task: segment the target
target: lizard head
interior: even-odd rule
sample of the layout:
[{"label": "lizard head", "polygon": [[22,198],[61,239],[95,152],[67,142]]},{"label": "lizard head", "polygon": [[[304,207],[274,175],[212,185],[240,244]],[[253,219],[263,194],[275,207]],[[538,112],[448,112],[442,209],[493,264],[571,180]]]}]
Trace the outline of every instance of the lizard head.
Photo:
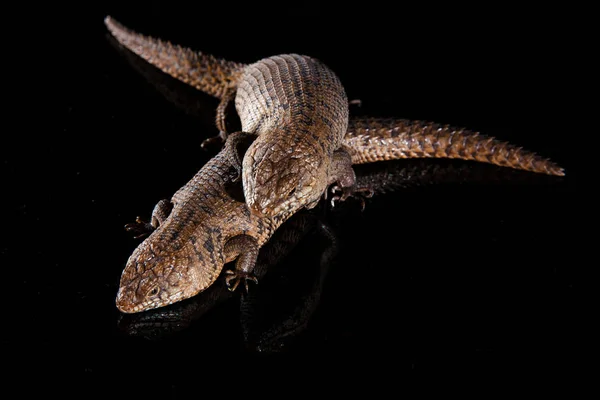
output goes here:
[{"label": "lizard head", "polygon": [[291,144],[278,138],[264,138],[258,137],[250,147],[243,158],[242,179],[246,203],[254,214],[266,217],[272,217],[286,212],[295,211],[305,206],[309,208],[317,202],[327,185],[327,171],[329,166],[326,157],[319,156],[309,144],[301,142]]},{"label": "lizard head", "polygon": [[120,285],[116,299],[116,306],[122,313],[135,313],[169,305],[176,302],[192,297],[210,286],[216,279],[220,271],[217,265],[211,266],[203,265],[202,260],[197,253],[185,247],[176,251],[161,251],[152,246],[152,242],[148,238],[138,246],[129,259],[121,275]]}]

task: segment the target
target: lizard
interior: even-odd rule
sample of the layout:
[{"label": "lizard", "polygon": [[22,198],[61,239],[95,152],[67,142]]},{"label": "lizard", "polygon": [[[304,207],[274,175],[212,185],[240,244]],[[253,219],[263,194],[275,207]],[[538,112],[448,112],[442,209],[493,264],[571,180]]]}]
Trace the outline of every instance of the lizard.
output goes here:
[{"label": "lizard", "polygon": [[241,174],[245,198],[250,210],[259,215],[272,216],[315,206],[328,185],[335,183],[351,192],[355,177],[349,157],[341,145],[347,129],[349,110],[346,93],[337,75],[322,62],[312,57],[295,54],[284,54],[268,57],[249,64],[226,61],[129,30],[108,15],[104,21],[112,35],[124,46],[168,74],[220,99],[217,109],[216,125],[220,132],[219,137],[226,138],[225,111],[229,102],[233,100],[241,123],[241,131],[257,137],[240,161],[235,151],[229,153]]},{"label": "lizard", "polygon": [[[313,277],[315,285],[309,298],[298,298],[299,309],[303,312],[286,316],[289,310],[283,311],[282,323],[273,326],[266,330],[254,325],[246,326],[252,322],[256,307],[253,298],[240,297],[240,317],[243,328],[245,340],[251,335],[254,340],[250,347],[256,350],[276,351],[284,345],[288,337],[299,334],[314,310],[318,305],[321,280],[336,252],[336,236],[328,226],[329,220],[325,220],[315,213],[300,211],[283,224],[261,249],[254,272],[259,280],[276,267],[277,277],[284,276],[287,281],[294,272],[285,261],[291,251],[312,231],[325,238],[328,244],[321,254],[319,265],[319,276]],[[540,181],[530,174],[519,174],[517,170],[505,168],[473,168],[469,163],[432,163],[422,159],[407,160],[372,163],[359,165],[356,169],[357,186],[362,187],[370,186],[376,195],[381,195],[401,189],[434,184],[503,181],[531,183]],[[187,300],[143,313],[129,314],[119,314],[118,327],[124,334],[143,337],[147,339],[161,339],[189,327],[217,305],[232,298],[234,293],[228,290],[225,285],[213,284],[203,292]],[[268,300],[263,306],[271,310]],[[280,288],[278,284],[271,286],[276,290]],[[274,302],[279,303],[279,298],[275,296]],[[267,289],[268,294],[272,294],[272,289]]]},{"label": "lizard", "polygon": [[[202,91],[221,99],[217,111],[216,123],[222,139],[226,138],[225,111],[228,103],[233,99],[244,132],[258,136],[240,162],[236,152],[230,152],[235,166],[241,173],[245,200],[252,212],[259,215],[272,216],[285,212],[314,207],[331,184],[343,193],[336,199],[343,200],[358,190],[351,164],[351,150],[343,143],[348,121],[348,102],[344,89],[335,73],[314,58],[293,54],[286,54],[265,58],[249,65],[225,60],[134,32],[107,16],[105,23],[112,35],[125,47],[168,74]],[[491,141],[486,144],[479,142],[478,146],[492,146],[466,155],[450,150],[443,157],[468,158],[483,162],[552,175],[563,175],[564,171],[540,159],[529,159],[531,153],[517,149],[507,144],[512,149],[510,160],[493,154],[499,149]],[[428,142],[410,144],[416,151],[408,150],[411,157],[443,156],[429,147],[438,147],[446,132],[442,130],[434,137],[427,138]]]},{"label": "lizard", "polygon": [[[169,307],[158,308],[144,313],[130,314],[120,314],[118,321],[118,328],[127,335],[142,336],[149,339],[156,338],[162,338],[186,328],[217,305],[232,298],[235,294],[228,290],[225,285],[213,284],[203,292],[185,301],[179,302]],[[261,279],[269,272],[277,270],[275,281],[282,276],[289,276],[290,270],[288,263],[283,262],[291,251],[310,233],[314,233],[320,237],[324,237],[330,243],[323,251],[321,258],[321,263],[326,269],[326,265],[331,259],[335,250],[331,232],[317,213],[299,211],[281,226],[261,249],[253,272],[257,278],[261,280],[261,286],[265,285],[264,290],[271,294],[269,287],[277,286]],[[240,301],[240,308],[245,310],[244,315],[241,319],[242,324],[252,319],[255,296],[241,296]],[[256,295],[257,290],[250,293]]]},{"label": "lizard", "polygon": [[[149,231],[149,236],[137,247],[129,258],[122,273],[116,301],[117,308],[124,313],[134,313],[168,305],[196,295],[211,286],[221,273],[225,264],[236,260],[235,268],[224,271],[226,284],[233,291],[242,280],[247,289],[248,281],[257,281],[252,273],[259,250],[264,245],[279,226],[296,211],[288,210],[271,217],[253,214],[246,203],[232,194],[237,175],[231,151],[240,151],[240,145],[253,136],[237,131],[226,140],[236,145],[225,145],[222,150],[199,170],[194,177],[168,200],[161,200],[153,210],[151,223],[146,223],[138,219],[136,223],[127,225],[126,229],[136,232]],[[542,170],[554,175],[563,175],[563,169],[550,161],[504,142],[469,131],[431,123],[392,119],[351,119],[344,141],[353,165],[387,160],[418,157],[455,158],[470,160],[491,160],[494,164],[510,166],[515,163]],[[333,195],[332,201],[344,196],[344,192]],[[372,191],[368,186],[365,191]]]}]

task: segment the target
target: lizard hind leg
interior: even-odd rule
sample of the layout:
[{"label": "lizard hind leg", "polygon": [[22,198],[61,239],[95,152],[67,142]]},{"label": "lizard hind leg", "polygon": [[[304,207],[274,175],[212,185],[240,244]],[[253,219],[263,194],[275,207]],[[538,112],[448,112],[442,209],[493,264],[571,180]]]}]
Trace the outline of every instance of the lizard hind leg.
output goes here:
[{"label": "lizard hind leg", "polygon": [[227,275],[225,279],[227,287],[231,291],[235,291],[243,280],[245,291],[248,292],[248,282],[253,281],[256,285],[258,281],[253,272],[259,252],[259,247],[256,239],[250,236],[242,234],[234,237],[226,242],[224,249],[226,259],[232,259],[237,257],[236,265],[234,270],[226,270],[225,273]]}]

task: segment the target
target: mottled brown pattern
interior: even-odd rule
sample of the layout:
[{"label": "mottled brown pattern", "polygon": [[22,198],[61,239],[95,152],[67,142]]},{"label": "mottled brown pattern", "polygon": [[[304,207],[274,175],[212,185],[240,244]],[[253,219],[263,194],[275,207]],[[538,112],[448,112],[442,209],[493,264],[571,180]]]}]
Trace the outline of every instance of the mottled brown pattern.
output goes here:
[{"label": "mottled brown pattern", "polygon": [[162,70],[177,78],[199,89],[223,99],[217,111],[217,125],[222,132],[225,128],[224,117],[225,106],[235,90],[235,104],[244,132],[257,135],[257,139],[245,155],[242,165],[244,191],[247,203],[253,212],[263,215],[272,216],[314,205],[332,179],[329,175],[334,150],[339,149],[348,124],[348,102],[344,89],[336,75],[322,63],[310,57],[293,54],[273,56],[248,65],[225,61],[133,32],[107,16],[105,22],[108,28],[120,43]]},{"label": "mottled brown pattern", "polygon": [[[294,213],[285,212],[273,217],[261,217],[249,211],[246,204],[235,200],[227,194],[225,187],[232,183],[230,151],[235,147],[225,145],[223,150],[209,162],[183,187],[172,198],[173,210],[151,235],[137,247],[129,259],[122,275],[116,306],[122,311],[129,313],[160,307],[191,297],[209,287],[219,275],[225,263],[236,260],[244,249],[227,252],[227,244],[231,239],[244,235],[255,240],[259,247],[266,243],[277,228]],[[462,153],[458,158],[466,158],[475,149],[487,148],[489,139],[481,140],[481,136],[462,130],[453,130],[451,135],[431,124],[401,120],[367,118],[350,120],[349,129],[342,145],[351,156],[354,164],[413,157],[417,154],[432,154],[436,157],[448,158],[447,154]],[[542,165],[541,171],[552,171],[559,176],[563,171],[554,164],[543,160],[530,165]],[[533,157],[523,152],[521,157],[528,160]],[[418,143],[419,152],[415,153],[414,143]],[[405,137],[407,130],[411,132],[410,138]],[[157,294],[151,291],[157,287]]]},{"label": "mottled brown pattern", "polygon": [[206,164],[195,176],[172,197],[173,208],[169,216],[133,251],[122,274],[119,292],[117,296],[117,308],[126,313],[137,312],[166,305],[192,296],[209,287],[216,279],[220,273],[224,264],[234,260],[240,256],[239,248],[235,252],[227,251],[226,246],[229,241],[241,235],[250,235],[260,247],[267,241],[277,227],[293,214],[290,212],[275,219],[261,218],[249,212],[245,204],[235,200],[228,195],[224,187],[231,182],[229,146],[225,146],[223,150]]},{"label": "mottled brown pattern", "polygon": [[366,118],[351,120],[345,140],[345,145],[352,158],[352,164],[358,164],[405,158],[449,158],[478,161],[512,168],[553,175],[564,176],[564,170],[556,164],[533,153],[505,142],[470,131],[463,128],[454,128],[444,125],[426,122],[400,119]]},{"label": "mottled brown pattern", "polygon": [[247,204],[233,199],[224,188],[232,183],[233,147],[227,146],[172,197],[170,214],[163,206],[156,208],[151,227],[157,228],[131,255],[123,272],[116,305],[122,312],[136,312],[163,306],[192,296],[209,287],[217,278],[226,262],[245,260],[243,271],[250,271],[253,263],[241,244],[261,247],[281,224],[300,208],[314,206],[329,184],[342,176],[347,188],[354,183],[353,171],[344,167],[349,153],[353,164],[404,158],[437,157],[473,160],[555,175],[564,175],[563,170],[551,162],[508,144],[466,130],[417,121],[372,119],[355,120],[348,128],[348,103],[344,90],[335,74],[320,62],[309,57],[292,54],[269,57],[249,65],[222,60],[132,32],[108,17],[105,24],[120,43],[170,75],[223,100],[218,109],[218,126],[222,128],[226,103],[233,97],[244,131],[257,137],[243,158],[242,178]]},{"label": "mottled brown pattern", "polygon": [[108,15],[105,19],[105,24],[113,36],[124,46],[158,68],[172,76],[200,90],[218,98],[224,97],[230,87],[234,86],[245,65],[243,64],[219,59],[211,55],[174,45],[169,42],[136,33],[128,29]]},{"label": "mottled brown pattern", "polygon": [[313,203],[319,198],[327,186],[333,154],[339,148],[347,128],[348,112],[348,101],[341,82],[331,70],[314,58],[293,54],[270,57],[247,67],[238,86],[236,106],[242,122],[242,131],[256,133],[258,137],[246,154],[243,161],[243,182],[246,201],[253,212],[273,216],[283,211],[296,210]]}]

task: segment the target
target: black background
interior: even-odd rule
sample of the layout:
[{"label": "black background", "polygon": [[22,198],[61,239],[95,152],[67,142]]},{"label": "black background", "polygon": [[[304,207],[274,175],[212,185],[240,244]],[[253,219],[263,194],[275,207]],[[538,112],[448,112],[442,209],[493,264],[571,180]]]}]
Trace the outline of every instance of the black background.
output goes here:
[{"label": "black background", "polygon": [[[12,14],[22,29],[11,31],[9,67],[20,74],[6,74],[7,87],[18,81],[17,91],[9,96],[17,126],[8,130],[1,157],[5,216],[1,254],[7,295],[2,344],[19,375],[110,377],[95,386],[111,392],[126,381],[137,391],[143,381],[152,393],[178,394],[195,385],[178,377],[224,375],[230,385],[251,388],[264,383],[263,368],[302,362],[312,365],[300,375],[288,374],[297,386],[336,371],[352,377],[400,377],[411,371],[482,373],[570,368],[581,353],[582,294],[576,278],[584,265],[575,213],[575,183],[579,177],[561,108],[563,61],[572,58],[560,10],[500,7],[488,9],[361,5],[340,9],[309,2],[294,4],[195,4],[154,1],[78,6],[55,5],[51,8]],[[522,146],[554,160],[568,171],[565,179],[528,177],[524,180],[418,188],[373,198],[363,213],[350,201],[331,222],[339,235],[340,252],[331,265],[320,304],[306,330],[278,355],[257,355],[244,346],[239,319],[239,307],[235,299],[216,308],[184,332],[156,341],[127,337],[117,327],[119,314],[114,305],[120,272],[136,244],[122,228],[137,215],[148,216],[157,200],[170,197],[212,156],[198,147],[203,139],[217,133],[213,123],[217,100],[199,93],[195,115],[176,107],[145,80],[107,40],[103,19],[108,13],[132,29],[232,60],[248,63],[274,54],[296,52],[320,58],[341,77],[350,99],[361,99],[363,106],[351,109],[355,114],[429,120],[473,129]],[[289,257],[293,259],[311,256],[310,242]],[[36,39],[21,37],[28,32]]]}]

